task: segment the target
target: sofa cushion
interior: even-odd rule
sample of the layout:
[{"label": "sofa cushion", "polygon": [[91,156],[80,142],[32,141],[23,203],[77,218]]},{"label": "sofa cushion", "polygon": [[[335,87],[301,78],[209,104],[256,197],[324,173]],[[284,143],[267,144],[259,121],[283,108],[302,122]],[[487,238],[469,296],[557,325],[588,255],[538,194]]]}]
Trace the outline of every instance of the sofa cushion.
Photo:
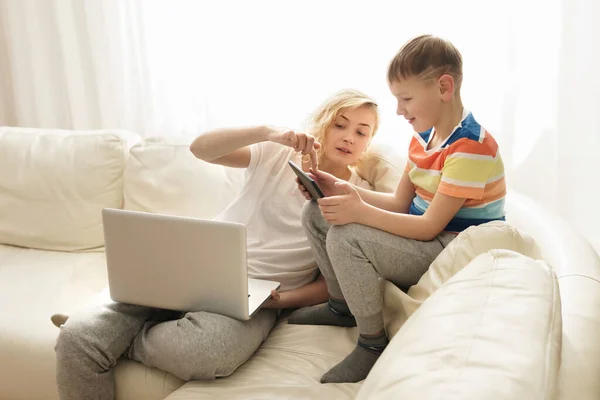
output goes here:
[{"label": "sofa cushion", "polygon": [[[101,252],[84,253],[48,251],[0,245],[0,304],[4,305],[0,314],[0,399],[23,400],[57,400],[55,368],[56,362],[54,348],[59,330],[50,322],[50,315],[61,312],[69,314],[87,304],[105,302],[108,298],[105,254]],[[137,362],[123,360],[118,363],[115,373],[116,385],[116,399],[136,399],[161,400],[184,383],[172,375],[154,368],[148,368]]]},{"label": "sofa cushion", "polygon": [[125,173],[124,209],[209,219],[214,217],[235,199],[242,186],[244,170],[224,167],[199,160],[189,151],[190,138],[179,137],[165,138],[148,138],[143,143],[132,148]]},{"label": "sofa cushion", "polygon": [[185,382],[171,374],[157,368],[147,367],[139,362],[123,358],[121,358],[118,362],[115,368],[115,400],[162,400],[183,385]]},{"label": "sofa cushion", "polygon": [[524,232],[516,229],[509,224],[501,221],[494,221],[484,224],[470,227],[458,235],[436,258],[416,285],[414,285],[405,293],[391,283],[386,281],[384,285],[384,318],[388,335],[390,339],[424,301],[453,276],[479,255],[493,249],[503,249],[512,250],[535,259],[542,259],[541,250],[531,236]]},{"label": "sofa cushion", "polygon": [[103,246],[101,210],[106,207],[121,207],[123,194],[123,172],[130,147],[141,139],[131,132],[105,130],[99,131],[73,131],[0,127],[0,243],[40,249],[70,251]]},{"label": "sofa cushion", "polygon": [[356,172],[373,186],[375,191],[382,192],[395,192],[403,173],[406,161],[406,156],[402,156],[394,147],[382,142],[377,142],[374,140],[370,147],[369,155],[357,165]]},{"label": "sofa cushion", "polygon": [[507,197],[507,220],[513,225],[530,233],[542,249],[544,260],[552,266],[559,279],[563,325],[563,342],[561,354],[561,369],[558,381],[558,393],[555,400],[588,399],[600,399],[600,342],[598,335],[600,328],[600,257],[578,231],[563,218],[547,209],[539,203],[512,190]]},{"label": "sofa cushion", "polygon": [[365,381],[356,399],[380,399],[399,398],[407,400],[452,399],[460,400],[481,399],[552,399],[558,372],[562,330],[560,299],[556,275],[547,264],[508,250],[492,250],[478,256],[425,301],[395,336]]},{"label": "sofa cushion", "polygon": [[104,254],[48,251],[0,245],[0,302],[2,309],[0,316],[0,399],[23,400],[48,400],[57,399],[55,375],[55,359],[54,346],[59,330],[50,323],[50,315],[57,312],[71,312],[98,294],[107,283]]},{"label": "sofa cushion", "polygon": [[360,383],[332,384],[324,385],[319,382],[320,377],[331,368],[344,359],[355,347],[357,338],[357,328],[344,328],[327,326],[290,325],[284,320],[277,325],[251,359],[238,368],[231,376],[210,381],[190,381],[169,396],[166,400],[199,400],[226,399],[230,400],[253,399],[273,400],[288,399],[301,400],[324,399],[354,399],[360,387]]}]

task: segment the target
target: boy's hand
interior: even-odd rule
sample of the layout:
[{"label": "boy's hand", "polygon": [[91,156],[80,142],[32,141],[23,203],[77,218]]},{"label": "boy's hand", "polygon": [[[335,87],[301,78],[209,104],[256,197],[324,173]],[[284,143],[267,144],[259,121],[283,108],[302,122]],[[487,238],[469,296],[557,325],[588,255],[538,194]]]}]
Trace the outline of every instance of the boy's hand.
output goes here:
[{"label": "boy's hand", "polygon": [[344,181],[339,181],[334,184],[338,193],[343,193],[334,196],[322,198],[317,200],[320,206],[321,212],[324,218],[332,225],[343,225],[356,222],[360,222],[360,218],[364,216],[365,208],[369,206],[362,200],[357,190],[350,184]]},{"label": "boy's hand", "polygon": [[323,193],[327,197],[341,195],[346,194],[345,190],[340,186],[337,185],[347,182],[334,176],[326,172],[313,168],[309,169],[309,175],[317,184]]},{"label": "boy's hand", "polygon": [[[317,184],[323,193],[325,197],[327,197],[346,194],[345,190],[340,186],[338,186],[338,183],[345,183],[347,182],[328,173],[314,168],[310,168],[308,174]],[[298,177],[295,179],[299,189],[307,201],[313,198],[308,191],[300,181]]]},{"label": "boy's hand", "polygon": [[[340,189],[336,186],[336,182],[346,182],[343,180],[339,179],[332,175],[314,168],[310,168],[309,172],[307,173],[317,184],[323,193],[326,197],[344,194],[344,191]],[[296,178],[296,182],[298,186],[298,188],[304,196],[306,200],[311,200],[312,196],[298,178]]]}]

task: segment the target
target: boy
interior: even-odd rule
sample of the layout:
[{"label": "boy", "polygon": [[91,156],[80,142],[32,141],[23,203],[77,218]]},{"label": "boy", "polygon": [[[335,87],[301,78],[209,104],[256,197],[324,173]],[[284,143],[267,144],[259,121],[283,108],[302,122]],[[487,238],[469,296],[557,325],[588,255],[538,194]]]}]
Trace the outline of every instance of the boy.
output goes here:
[{"label": "boy", "polygon": [[383,277],[405,290],[417,283],[432,262],[457,233],[471,226],[495,220],[504,220],[504,200],[506,192],[503,164],[495,140],[462,105],[460,90],[462,79],[462,58],[458,50],[448,41],[429,35],[422,35],[405,44],[391,62],[388,71],[388,84],[398,103],[397,114],[404,117],[416,130],[409,147],[409,159],[395,194],[368,192],[340,180],[322,171],[312,171],[320,187],[327,197],[306,203],[303,210],[303,223],[320,270],[326,281],[329,295],[329,303],[300,309],[291,315],[288,322],[298,324],[322,324],[344,326],[358,326],[359,336],[357,345],[353,352],[321,378],[322,383],[357,382],[365,378],[388,343],[383,323],[382,308],[383,297],[379,281]]}]

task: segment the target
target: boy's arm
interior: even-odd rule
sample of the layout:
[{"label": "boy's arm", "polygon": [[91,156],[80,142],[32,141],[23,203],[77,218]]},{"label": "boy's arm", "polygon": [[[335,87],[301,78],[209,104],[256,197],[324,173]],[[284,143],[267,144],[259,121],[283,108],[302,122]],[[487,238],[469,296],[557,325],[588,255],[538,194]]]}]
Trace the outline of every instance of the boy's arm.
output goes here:
[{"label": "boy's arm", "polygon": [[454,197],[442,194],[438,192],[435,195],[425,214],[420,216],[395,213],[377,208],[371,205],[367,206],[364,213],[361,213],[358,222],[396,235],[412,239],[427,241],[432,240],[439,235],[464,204],[466,200],[465,198]]},{"label": "boy's arm", "polygon": [[268,308],[297,308],[319,304],[327,302],[329,296],[324,278],[321,274],[316,280],[306,285],[296,289],[284,292],[277,292],[273,293],[275,296],[267,301],[263,307]]},{"label": "boy's arm", "polygon": [[363,201],[371,205],[380,209],[396,213],[407,214],[411,204],[415,196],[415,189],[408,175],[408,171],[404,171],[400,181],[396,189],[395,193],[385,193],[373,191],[354,186],[358,191]]}]

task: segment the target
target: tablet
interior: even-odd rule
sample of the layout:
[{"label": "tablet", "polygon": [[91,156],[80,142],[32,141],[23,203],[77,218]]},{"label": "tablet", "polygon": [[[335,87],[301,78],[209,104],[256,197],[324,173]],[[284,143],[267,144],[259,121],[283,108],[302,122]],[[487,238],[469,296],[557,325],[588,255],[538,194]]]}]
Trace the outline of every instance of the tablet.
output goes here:
[{"label": "tablet", "polygon": [[303,185],[308,191],[315,200],[319,198],[325,197],[315,181],[291,160],[288,161],[290,166],[295,173],[298,177],[300,181]]}]

